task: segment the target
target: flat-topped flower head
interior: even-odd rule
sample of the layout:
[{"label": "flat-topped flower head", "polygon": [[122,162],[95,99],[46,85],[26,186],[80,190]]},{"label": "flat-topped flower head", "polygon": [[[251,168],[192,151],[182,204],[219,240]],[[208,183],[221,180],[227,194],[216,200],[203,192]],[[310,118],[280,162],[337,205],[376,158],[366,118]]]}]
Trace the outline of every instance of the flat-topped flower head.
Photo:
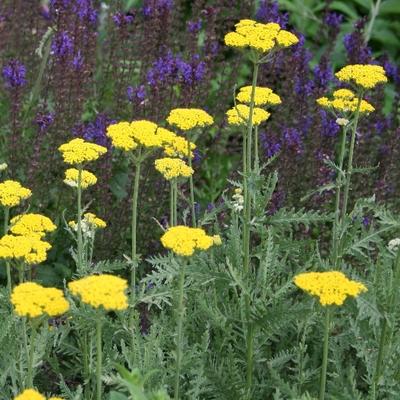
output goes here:
[{"label": "flat-topped flower head", "polygon": [[101,307],[108,311],[116,310],[115,311],[128,309],[128,299],[125,292],[128,286],[126,280],[116,276],[105,274],[101,275],[95,275],[86,277],[69,283],[68,286],[71,292],[75,295],[79,297],[82,302],[95,308],[99,308]]},{"label": "flat-topped flower head", "polygon": [[356,64],[350,65],[344,67],[334,75],[341,81],[346,82],[350,82],[361,88],[366,89],[372,89],[377,85],[388,81],[384,68],[378,65],[371,65]]},{"label": "flat-topped flower head", "polygon": [[15,400],[46,400],[46,398],[34,389],[26,389],[20,394],[13,399]]},{"label": "flat-topped flower head", "polygon": [[[323,97],[317,99],[317,104],[324,108],[328,109],[337,113],[353,113],[357,111],[358,105],[358,99],[353,91],[346,89],[339,89],[333,92],[333,98]],[[361,100],[359,107],[359,112],[363,114],[367,114],[372,112],[376,109],[372,105],[365,100]]]},{"label": "flat-topped flower head", "polygon": [[[82,230],[85,234],[86,233],[93,230],[102,229],[106,228],[107,225],[105,221],[98,217],[93,213],[85,213],[82,220]],[[68,224],[72,229],[77,230],[77,228],[78,224],[74,221],[70,221]]]},{"label": "flat-topped flower head", "polygon": [[136,149],[138,145],[133,138],[133,133],[131,128],[131,124],[128,122],[118,122],[120,123],[113,124],[107,127],[106,135],[110,138],[113,146],[124,151],[131,151]]},{"label": "flat-topped flower head", "polygon": [[214,240],[213,236],[208,236],[204,230],[200,228],[193,228],[185,226],[175,226],[168,229],[161,238],[161,242],[164,247],[171,250],[175,253],[182,256],[191,256],[197,250],[206,250],[214,244]]},{"label": "flat-topped flower head", "polygon": [[336,271],[329,271],[327,272],[319,272],[301,273],[294,278],[294,281],[297,286],[311,295],[318,296],[321,306],[337,305],[339,306],[343,304],[347,297],[356,297],[361,293],[367,291],[367,289],[362,283],[348,279],[342,272]]},{"label": "flat-topped flower head", "polygon": [[[250,112],[250,107],[246,105],[242,104],[238,104],[237,106],[227,111],[226,116],[227,114],[228,123],[231,125],[247,125],[249,120]],[[265,121],[270,117],[270,113],[258,107],[254,107],[253,112],[253,125],[257,126],[258,125]]]},{"label": "flat-topped flower head", "polygon": [[75,165],[82,164],[88,162],[97,160],[100,156],[105,154],[107,152],[107,148],[103,146],[98,145],[94,143],[88,142],[80,138],[76,138],[60,146],[59,150],[62,154],[65,163]]},{"label": "flat-topped flower head", "polygon": [[[74,168],[70,168],[65,171],[65,176],[64,183],[71,187],[78,187],[79,170]],[[81,189],[85,189],[96,184],[97,182],[97,177],[92,173],[86,170],[82,170],[81,173]]]},{"label": "flat-topped flower head", "polygon": [[20,284],[14,288],[11,297],[11,303],[13,304],[15,313],[19,316],[33,318],[39,317],[43,315],[52,316],[58,316],[63,314],[69,310],[69,304],[62,291],[56,288],[46,288],[34,282],[27,282]]},{"label": "flat-topped flower head", "polygon": [[214,122],[213,117],[211,116],[205,111],[201,109],[191,108],[178,108],[172,110],[167,118],[167,122],[171,125],[175,126],[184,131],[191,130],[197,128],[203,128],[212,125]]},{"label": "flat-topped flower head", "polygon": [[29,236],[38,234],[40,237],[44,237],[46,233],[53,232],[56,228],[52,221],[47,217],[40,214],[28,213],[29,214],[18,215],[11,219],[10,224],[10,232],[15,235]]},{"label": "flat-topped flower head", "polygon": [[[255,90],[254,103],[256,106],[269,105],[277,105],[281,104],[281,100],[279,96],[273,92],[273,90],[267,87],[256,87]],[[252,86],[246,86],[241,88],[236,98],[240,103],[250,104],[251,100]]]},{"label": "flat-topped flower head", "polygon": [[0,184],[0,204],[5,207],[14,207],[20,205],[21,201],[26,199],[30,197],[32,193],[30,189],[24,188],[19,182],[11,180],[6,180]]},{"label": "flat-topped flower head", "polygon": [[184,161],[178,158],[171,158],[168,157],[155,160],[155,166],[156,170],[160,172],[164,177],[165,179],[169,180],[182,177],[187,178],[191,176],[194,172],[192,168],[187,165]]},{"label": "flat-topped flower head", "polygon": [[42,240],[40,233],[32,233],[29,235],[20,236],[8,235],[4,235],[0,240],[0,259],[10,259],[21,260],[29,264],[35,264],[43,262],[47,259],[47,251],[52,247],[49,243]]},{"label": "flat-topped flower head", "polygon": [[262,54],[270,52],[271,50],[291,46],[298,43],[298,38],[293,34],[281,28],[279,24],[272,22],[264,24],[248,19],[244,19],[235,25],[235,31],[227,33],[224,38],[226,46],[244,49],[248,48],[256,51]]}]

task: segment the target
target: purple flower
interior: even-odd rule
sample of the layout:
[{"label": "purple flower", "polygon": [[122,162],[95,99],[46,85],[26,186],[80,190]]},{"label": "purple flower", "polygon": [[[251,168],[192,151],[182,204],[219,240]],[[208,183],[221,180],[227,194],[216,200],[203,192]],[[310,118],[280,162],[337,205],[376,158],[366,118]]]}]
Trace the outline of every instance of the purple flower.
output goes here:
[{"label": "purple flower", "polygon": [[37,124],[39,128],[39,132],[42,134],[53,124],[54,120],[54,113],[48,113],[38,112],[35,118],[35,123]]},{"label": "purple flower", "polygon": [[202,26],[202,22],[201,19],[196,20],[198,21],[188,21],[187,26],[189,32],[192,33],[197,33],[201,30]]},{"label": "purple flower", "polygon": [[129,101],[132,102],[136,99],[140,101],[141,103],[146,97],[146,90],[144,85],[141,85],[135,88],[131,86],[128,86],[127,89],[127,96]]},{"label": "purple flower", "polygon": [[144,16],[149,18],[154,16],[158,14],[162,14],[168,12],[172,9],[173,5],[173,0],[145,0],[144,3],[142,11]]},{"label": "purple flower", "polygon": [[77,124],[73,129],[73,134],[76,136],[84,138],[84,139],[98,144],[104,146],[109,147],[110,145],[109,140],[106,135],[106,130],[109,125],[116,122],[108,118],[105,114],[99,113],[93,122],[89,122]]},{"label": "purple flower", "polygon": [[75,0],[73,3],[72,11],[78,16],[81,21],[85,20],[89,21],[90,24],[95,25],[96,25],[97,21],[97,10],[93,7],[92,2],[91,0]]},{"label": "purple flower", "polygon": [[267,158],[270,158],[279,153],[282,147],[282,145],[280,141],[273,136],[272,137],[269,133],[263,132],[260,136],[260,140],[264,153]]},{"label": "purple flower", "polygon": [[279,24],[282,28],[286,27],[288,20],[288,13],[279,13],[279,6],[277,0],[261,0],[259,7],[256,13],[256,20],[264,23],[269,22],[275,22]]},{"label": "purple flower", "polygon": [[325,61],[327,60],[321,60],[321,62],[315,66],[313,73],[314,73],[314,80],[317,85],[322,88],[326,88],[331,80],[333,80],[334,77],[333,72],[331,66]]},{"label": "purple flower", "polygon": [[125,25],[129,25],[133,23],[134,21],[134,14],[130,13],[126,13],[126,14],[120,12],[116,12],[112,17],[114,24],[118,27],[124,26]]},{"label": "purple flower", "polygon": [[56,34],[51,45],[51,54],[52,54],[58,57],[64,57],[70,54],[72,54],[73,50],[73,42],[70,36],[67,31],[63,31]]},{"label": "purple flower", "polygon": [[355,23],[355,29],[352,33],[345,35],[343,40],[349,61],[352,63],[357,63],[366,64],[371,61],[372,53],[371,49],[364,43],[364,37],[363,33],[365,22],[364,18]]},{"label": "purple flower", "polygon": [[319,110],[319,115],[321,119],[321,135],[327,137],[335,137],[338,133],[341,127],[337,124],[335,119],[328,113],[324,110]]},{"label": "purple flower", "polygon": [[395,82],[395,84],[400,85],[400,70],[398,66],[392,63],[386,58],[384,61],[383,66],[390,80],[391,80]]},{"label": "purple flower", "polygon": [[6,88],[13,89],[25,86],[27,82],[26,79],[26,68],[19,60],[13,59],[15,60],[11,60],[3,67],[2,74]]},{"label": "purple flower", "polygon": [[77,71],[81,70],[84,64],[84,59],[82,55],[80,50],[79,49],[77,53],[74,57],[72,61],[72,65],[75,71]]},{"label": "purple flower", "polygon": [[303,146],[303,142],[301,134],[297,129],[293,128],[286,128],[284,131],[283,136],[284,142],[287,148],[294,151],[297,154],[302,154],[304,150]]},{"label": "purple flower", "polygon": [[323,21],[325,25],[329,26],[329,27],[334,29],[338,29],[340,25],[343,21],[343,15],[335,12],[327,12],[324,17]]}]

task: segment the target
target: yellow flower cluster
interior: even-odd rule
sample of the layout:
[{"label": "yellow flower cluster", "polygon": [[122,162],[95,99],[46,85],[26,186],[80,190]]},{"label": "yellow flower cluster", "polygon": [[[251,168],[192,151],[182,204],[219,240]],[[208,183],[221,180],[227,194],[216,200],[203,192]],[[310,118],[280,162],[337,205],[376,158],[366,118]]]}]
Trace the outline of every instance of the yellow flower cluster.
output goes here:
[{"label": "yellow flower cluster", "polygon": [[[333,92],[333,99],[331,100],[326,97],[322,97],[317,99],[317,103],[321,106],[339,113],[354,113],[357,109],[358,103],[358,99],[355,94],[351,90],[347,89],[339,89]],[[364,100],[361,100],[359,108],[359,113],[369,113],[374,111],[375,109],[371,104]]]},{"label": "yellow flower cluster", "polygon": [[[45,397],[40,394],[40,393],[33,389],[26,389],[26,390],[16,397],[15,396],[14,400],[46,400]],[[62,398],[58,397],[52,397],[47,400],[63,400]]]},{"label": "yellow flower cluster", "polygon": [[340,71],[335,74],[337,78],[341,81],[348,82],[352,82],[358,86],[367,89],[372,89],[377,85],[381,83],[386,83],[387,79],[386,74],[384,68],[378,65],[370,65],[357,64],[353,65],[344,66]]},{"label": "yellow flower cluster", "polygon": [[[227,111],[226,115],[227,115],[229,125],[247,125],[249,119],[250,113],[250,107],[246,105],[242,104],[238,104],[233,108]],[[253,112],[253,125],[259,125],[270,117],[270,113],[258,107],[254,107]]]},{"label": "yellow flower cluster", "polygon": [[197,128],[201,128],[212,125],[214,122],[213,117],[211,116],[205,111],[201,109],[191,108],[178,108],[172,110],[167,118],[167,122],[171,125],[175,126],[184,131],[191,130]]},{"label": "yellow flower cluster", "polygon": [[131,124],[128,122],[122,121],[124,122],[119,122],[108,126],[107,129],[106,135],[110,138],[113,145],[115,147],[125,151],[130,151],[136,149],[137,145],[133,138],[133,133],[131,128]]},{"label": "yellow flower cluster", "polygon": [[294,34],[282,29],[278,24],[273,22],[265,24],[248,19],[244,19],[235,25],[235,32],[231,32],[225,35],[224,41],[227,46],[238,48],[249,48],[255,50],[260,53],[267,53],[275,48],[288,47],[297,43],[298,43],[298,39]]},{"label": "yellow flower cluster", "polygon": [[[255,90],[254,104],[257,106],[268,105],[277,105],[281,104],[281,100],[279,96],[273,92],[273,90],[267,87],[256,87]],[[250,104],[251,100],[252,86],[246,86],[241,88],[236,98],[240,103]]]},{"label": "yellow flower cluster", "polygon": [[[78,169],[70,168],[65,171],[65,176],[64,183],[72,187],[77,187],[78,185],[78,181],[79,173]],[[92,173],[86,170],[82,170],[81,177],[81,188],[84,189],[88,188],[88,187],[96,184],[97,182],[97,177]]]},{"label": "yellow flower cluster", "polygon": [[44,315],[53,316],[57,316],[62,314],[69,310],[69,304],[61,290],[54,288],[46,288],[34,282],[27,282],[19,285],[14,288],[11,296],[11,300],[16,314],[22,317],[27,317],[34,318]]},{"label": "yellow flower cluster", "polygon": [[26,199],[30,197],[32,193],[30,189],[24,188],[19,182],[11,180],[6,180],[0,184],[0,204],[5,207],[13,207],[19,205],[21,201]]},{"label": "yellow flower cluster", "polygon": [[203,229],[184,226],[175,226],[168,229],[161,238],[161,242],[164,247],[171,250],[175,253],[182,256],[192,256],[195,250],[206,250],[212,246],[218,240],[211,236],[208,236]]},{"label": "yellow flower cluster", "polygon": [[59,150],[62,154],[65,163],[70,164],[80,164],[91,161],[97,160],[100,156],[105,154],[107,151],[106,147],[101,146],[93,143],[87,142],[80,138],[76,138],[67,143],[64,144],[59,147]]},{"label": "yellow flower cluster", "polygon": [[40,214],[27,213],[29,214],[18,215],[11,219],[10,224],[11,225],[10,230],[12,234],[26,236],[37,235],[42,238],[48,232],[53,232],[56,228],[52,221],[47,217]]},{"label": "yellow flower cluster", "polygon": [[362,292],[368,291],[367,289],[362,283],[348,279],[342,272],[336,271],[331,271],[327,272],[316,272],[304,273],[297,275],[294,279],[295,284],[300,288],[310,294],[318,297],[321,305],[325,306],[332,305],[342,305],[348,296],[357,297]]},{"label": "yellow flower cluster", "polygon": [[[86,213],[85,212],[83,220],[82,218],[83,231],[85,231],[87,227],[91,230],[102,229],[106,228],[107,225],[106,222],[98,217],[93,213]],[[77,223],[74,221],[70,221],[68,224],[72,229],[77,230]]]},{"label": "yellow flower cluster", "polygon": [[128,300],[125,292],[127,288],[127,281],[119,277],[106,274],[101,275],[95,275],[86,277],[68,284],[69,288],[74,295],[79,296],[82,302],[95,308],[104,307],[105,310],[125,310],[128,306]]},{"label": "yellow flower cluster", "polygon": [[160,172],[164,177],[165,179],[169,180],[181,177],[190,177],[194,172],[192,168],[187,165],[184,161],[178,158],[167,158],[169,157],[155,160],[155,166],[156,170]]},{"label": "yellow flower cluster", "polygon": [[19,259],[24,261],[29,264],[33,264],[40,263],[46,260],[47,256],[47,252],[51,247],[50,243],[40,240],[40,233],[33,233],[28,236],[22,236],[4,235],[0,240],[0,259]]},{"label": "yellow flower cluster", "polygon": [[[162,141],[162,145],[165,155],[172,157],[193,157],[193,152],[197,146],[194,143],[190,142],[183,137],[177,135],[173,132],[161,127],[159,127],[157,132],[160,136]],[[190,155],[188,155],[188,149],[190,146]]]}]

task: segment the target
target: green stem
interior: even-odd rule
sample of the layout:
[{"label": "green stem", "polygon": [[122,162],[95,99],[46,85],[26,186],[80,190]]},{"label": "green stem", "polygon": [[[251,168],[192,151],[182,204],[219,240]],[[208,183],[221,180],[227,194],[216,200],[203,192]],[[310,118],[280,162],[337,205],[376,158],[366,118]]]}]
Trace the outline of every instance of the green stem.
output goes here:
[{"label": "green stem", "polygon": [[90,398],[90,391],[89,393],[90,385],[90,378],[89,361],[88,340],[88,334],[86,331],[83,336],[83,344],[82,342],[83,347],[82,351],[83,361],[83,366],[84,388],[84,398],[87,400],[91,399]]},{"label": "green stem", "polygon": [[171,180],[170,183],[170,221],[169,223],[171,227],[174,226],[174,218],[175,220],[174,213],[174,189],[173,180]]},{"label": "green stem", "polygon": [[183,262],[180,268],[178,287],[177,312],[177,327],[176,350],[176,366],[175,379],[174,400],[179,400],[180,382],[180,374],[182,366],[183,344],[183,326],[185,310],[184,307],[184,290],[185,274],[186,262]]},{"label": "green stem", "polygon": [[[192,219],[192,223],[193,227],[197,227],[196,217],[195,202],[194,189],[193,176],[192,174],[189,178],[190,192],[190,200]],[[188,154],[188,163],[190,168],[192,168],[192,161],[191,150],[190,146],[191,142],[188,135],[187,141],[188,143],[188,150],[187,148]]]},{"label": "green stem", "polygon": [[174,194],[174,214],[173,226],[176,226],[178,223],[178,187],[177,180],[175,179],[173,184]]},{"label": "green stem", "polygon": [[101,400],[102,396],[102,382],[101,378],[102,374],[102,323],[102,318],[99,316],[96,322],[96,400]]},{"label": "green stem", "polygon": [[373,29],[374,24],[376,19],[379,14],[381,4],[381,0],[377,0],[375,4],[373,2],[371,7],[370,14],[371,14],[370,21],[366,30],[365,31],[364,40],[364,44],[368,44],[369,40],[370,40]]},{"label": "green stem", "polygon": [[331,318],[331,310],[328,305],[326,309],[325,318],[324,334],[323,355],[321,371],[320,388],[319,396],[319,400],[324,400],[325,396],[326,380],[328,360],[329,340],[329,333]]},{"label": "green stem", "polygon": [[29,350],[28,355],[27,377],[27,387],[29,388],[33,388],[34,370],[34,359],[35,345],[37,333],[35,323],[31,321],[31,333]]},{"label": "green stem", "polygon": [[[12,289],[11,268],[9,260],[6,260],[6,264],[7,284],[7,289],[9,294],[11,295],[12,291]],[[9,223],[9,217],[10,211],[9,207],[5,207],[4,210],[3,232],[4,235],[6,235],[8,231]]]},{"label": "green stem", "polygon": [[77,269],[79,274],[82,274],[83,270],[83,247],[82,224],[82,166],[78,164],[78,171],[77,194],[77,246],[78,244],[77,253],[78,258]]},{"label": "green stem", "polygon": [[255,126],[254,133],[254,169],[255,171],[259,171],[260,166],[259,163],[259,143],[258,130],[258,126]]}]

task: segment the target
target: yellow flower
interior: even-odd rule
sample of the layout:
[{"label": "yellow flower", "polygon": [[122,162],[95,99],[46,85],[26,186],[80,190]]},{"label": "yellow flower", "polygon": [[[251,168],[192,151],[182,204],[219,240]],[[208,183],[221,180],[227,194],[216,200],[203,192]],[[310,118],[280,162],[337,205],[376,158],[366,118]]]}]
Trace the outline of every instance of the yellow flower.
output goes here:
[{"label": "yellow flower", "polygon": [[336,271],[331,271],[327,272],[318,272],[302,273],[296,276],[294,279],[295,284],[300,288],[310,294],[318,297],[321,305],[325,306],[332,305],[342,305],[348,296],[356,297],[361,293],[367,291],[367,289],[362,283],[348,279],[342,272]]},{"label": "yellow flower", "polygon": [[33,264],[40,263],[46,260],[47,256],[47,252],[51,247],[50,243],[40,240],[40,233],[33,233],[28,236],[22,236],[4,235],[0,240],[0,259],[20,259],[29,264]]},{"label": "yellow flower", "polygon": [[131,151],[137,148],[138,144],[134,141],[133,137],[133,133],[131,128],[131,124],[128,122],[118,122],[120,123],[113,124],[107,127],[106,135],[110,138],[113,145],[115,147],[125,151]]},{"label": "yellow flower", "polygon": [[[322,97],[317,100],[317,104],[324,108],[330,109],[336,112],[341,113],[352,113],[356,112],[358,104],[358,99],[355,94],[351,90],[347,89],[340,89],[333,92],[333,99],[331,100],[326,97]],[[359,108],[359,113],[369,113],[374,111],[375,109],[371,104],[364,100],[361,100]]]},{"label": "yellow flower", "polygon": [[386,74],[384,68],[378,65],[370,65],[357,64],[353,65],[344,66],[340,71],[335,74],[337,78],[341,81],[348,82],[352,82],[358,86],[367,89],[372,89],[377,85],[381,83],[386,83],[387,79]]},{"label": "yellow flower", "polygon": [[161,238],[161,242],[164,247],[171,250],[175,253],[182,256],[192,256],[195,250],[206,250],[214,244],[214,240],[212,236],[208,236],[203,229],[183,226],[175,226],[168,229]]},{"label": "yellow flower", "polygon": [[160,172],[164,177],[165,179],[170,180],[175,178],[184,177],[190,177],[194,173],[193,169],[186,164],[183,160],[176,158],[163,158],[155,160],[155,166],[156,170]]},{"label": "yellow flower", "polygon": [[[238,104],[237,106],[227,111],[226,116],[227,114],[228,122],[231,125],[247,125],[250,113],[250,107],[242,104]],[[270,117],[270,113],[260,108],[255,107],[253,110],[253,125],[259,125]]]},{"label": "yellow flower", "polygon": [[61,290],[54,288],[46,288],[34,282],[27,282],[19,285],[14,288],[11,297],[11,303],[13,304],[15,313],[19,316],[34,318],[44,315],[53,316],[57,316],[62,314],[69,310],[69,304]]},{"label": "yellow flower", "polygon": [[76,138],[67,143],[64,144],[59,147],[59,150],[62,154],[65,163],[70,164],[82,164],[82,163],[96,160],[108,150],[104,147],[93,143],[87,142],[80,138]]},{"label": "yellow flower", "polygon": [[[70,168],[65,171],[65,176],[64,183],[72,187],[76,187],[78,186],[78,182],[79,170],[74,168]],[[97,182],[97,177],[92,173],[86,170],[82,170],[81,179],[81,188],[84,189],[88,188],[88,187],[96,184]]]},{"label": "yellow flower", "polygon": [[[82,229],[84,233],[85,233],[90,230],[102,229],[106,228],[107,225],[105,221],[99,218],[93,213],[85,213],[83,218],[82,221]],[[68,225],[72,228],[72,229],[77,230],[77,223],[74,221],[69,221]]]},{"label": "yellow flower", "polygon": [[172,110],[167,118],[167,122],[171,125],[175,126],[184,131],[189,130],[196,128],[202,128],[213,124],[214,122],[213,118],[209,114],[203,110],[194,108],[178,108]]},{"label": "yellow flower", "polygon": [[13,207],[19,205],[21,201],[26,199],[30,197],[32,193],[29,189],[23,187],[19,182],[11,180],[6,180],[0,184],[0,204],[5,207]]},{"label": "yellow flower", "polygon": [[18,215],[11,219],[10,224],[11,225],[10,230],[12,234],[17,235],[28,236],[37,234],[41,237],[45,236],[46,232],[52,232],[57,228],[53,223],[48,217],[38,214],[29,213],[29,214]]},{"label": "yellow flower", "polygon": [[223,245],[222,244],[222,240],[220,236],[221,235],[213,235],[213,244],[217,246]]},{"label": "yellow flower", "polygon": [[298,43],[298,38],[293,34],[285,30],[282,30],[279,24],[273,22],[265,24],[248,19],[244,19],[235,25],[235,32],[230,32],[226,34],[224,39],[227,46],[244,49],[249,48],[255,50],[260,53],[266,53],[274,49],[274,48],[287,47]]},{"label": "yellow flower", "polygon": [[126,280],[116,276],[106,274],[89,276],[67,284],[70,290],[74,295],[79,296],[82,302],[95,308],[104,307],[105,310],[125,310],[128,306],[128,300],[125,292],[128,286]]},{"label": "yellow flower", "polygon": [[[255,90],[254,104],[257,106],[266,105],[276,105],[281,104],[281,100],[279,96],[273,92],[271,88],[265,87],[256,87]],[[236,98],[240,103],[250,104],[251,98],[252,86],[246,86],[241,88]]]},{"label": "yellow flower", "polygon": [[14,400],[46,400],[45,397],[40,394],[40,393],[33,389],[26,389],[20,394],[16,397],[15,396]]}]

